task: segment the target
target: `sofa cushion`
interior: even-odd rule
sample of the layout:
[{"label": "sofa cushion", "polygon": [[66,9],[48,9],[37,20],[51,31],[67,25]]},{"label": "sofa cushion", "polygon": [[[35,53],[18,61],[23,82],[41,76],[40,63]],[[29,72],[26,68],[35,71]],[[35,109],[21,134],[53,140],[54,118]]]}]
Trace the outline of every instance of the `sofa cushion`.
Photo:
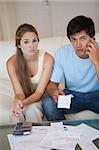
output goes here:
[{"label": "sofa cushion", "polygon": [[9,96],[2,93],[0,93],[0,125],[3,124],[11,124],[11,109],[13,98],[12,98]]},{"label": "sofa cushion", "polygon": [[12,122],[12,118],[11,111],[12,103],[14,95],[12,87],[10,80],[0,79],[0,125],[3,124],[11,124]]},{"label": "sofa cushion", "polygon": [[0,78],[5,79],[9,79],[9,78],[6,67],[6,62],[8,58],[12,55],[13,55],[14,52],[15,54],[16,47],[15,49],[14,42],[15,41],[0,41]]},{"label": "sofa cushion", "polygon": [[92,119],[99,119],[99,114],[96,113],[88,110],[86,110],[73,114],[66,114],[65,117],[67,120],[79,120]]},{"label": "sofa cushion", "polygon": [[12,98],[14,97],[14,92],[12,86],[11,81],[6,79],[0,79],[0,94],[3,94]]},{"label": "sofa cushion", "polygon": [[47,51],[51,54],[53,55],[57,49],[61,47],[62,37],[60,36],[56,36],[58,37],[52,37],[44,38],[40,39],[39,45],[39,49],[42,50]]}]

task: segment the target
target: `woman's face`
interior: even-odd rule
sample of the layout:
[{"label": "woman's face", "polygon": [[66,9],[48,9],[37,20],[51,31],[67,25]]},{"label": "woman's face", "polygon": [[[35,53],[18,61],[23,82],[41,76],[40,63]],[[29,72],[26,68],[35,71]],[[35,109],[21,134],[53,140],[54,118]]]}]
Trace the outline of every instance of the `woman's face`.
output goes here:
[{"label": "woman's face", "polygon": [[20,43],[19,47],[23,53],[23,55],[33,55],[37,52],[38,46],[38,42],[37,35],[33,32],[26,32],[22,37],[20,41]]}]

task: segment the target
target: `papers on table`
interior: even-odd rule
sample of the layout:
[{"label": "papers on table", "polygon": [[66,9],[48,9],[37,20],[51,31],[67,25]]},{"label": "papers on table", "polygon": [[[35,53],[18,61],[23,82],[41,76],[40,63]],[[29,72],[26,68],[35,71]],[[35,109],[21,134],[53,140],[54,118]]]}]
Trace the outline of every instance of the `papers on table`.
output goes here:
[{"label": "papers on table", "polygon": [[77,145],[77,142],[80,136],[79,136],[75,134],[75,138],[73,135],[73,138],[70,134],[70,137],[67,133],[66,135],[66,131],[69,129],[67,127],[67,130],[64,130],[64,128],[61,122],[59,123],[52,123],[50,128],[49,128],[48,132],[45,136],[43,140],[41,141],[40,146],[45,148],[45,149],[47,148],[59,150],[74,150],[76,145]]},{"label": "papers on table", "polygon": [[68,132],[74,134],[74,136],[76,132],[76,134],[79,133],[80,133],[80,137],[78,141],[78,143],[83,150],[98,150],[98,149],[92,141],[98,138],[99,138],[99,130],[96,130],[96,129],[89,126],[83,123],[75,127],[70,129],[69,131],[68,129]]},{"label": "papers on table", "polygon": [[[40,147],[39,144],[47,133],[48,131],[49,126],[33,126],[32,129],[32,133],[29,135],[17,136],[10,134],[8,134],[8,139],[10,144],[11,150],[45,150],[44,148]],[[45,149],[47,150],[48,150],[50,149]]]},{"label": "papers on table", "polygon": [[15,136],[11,134],[8,135],[9,142],[11,147],[11,150],[48,150],[54,149],[63,150],[75,150],[75,147],[77,143],[78,143],[83,150],[89,150],[87,149],[94,150],[98,150],[98,149],[92,141],[93,140],[97,138],[99,138],[99,131],[83,123],[77,126],[64,126],[61,121],[56,123],[52,123],[51,126],[33,126],[31,134],[26,136]]},{"label": "papers on table", "polygon": [[70,109],[71,99],[73,97],[75,97],[71,94],[67,95],[63,96],[65,95],[60,95],[59,94],[58,103],[57,107],[60,108],[65,108]]}]

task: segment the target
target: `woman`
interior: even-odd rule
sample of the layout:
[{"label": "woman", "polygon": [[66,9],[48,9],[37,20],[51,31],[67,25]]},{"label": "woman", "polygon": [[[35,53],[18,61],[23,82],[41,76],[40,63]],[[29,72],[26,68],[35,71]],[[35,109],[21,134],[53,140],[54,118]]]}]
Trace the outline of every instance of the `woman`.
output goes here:
[{"label": "woman", "polygon": [[12,111],[13,109],[13,113],[16,117],[20,118],[20,116],[24,116],[24,117],[26,121],[41,122],[43,116],[41,106],[41,99],[45,91],[48,81],[49,81],[53,66],[53,61],[54,63],[52,56],[46,52],[38,50],[38,45],[39,39],[38,34],[35,28],[31,25],[27,24],[22,24],[24,25],[19,26],[16,32],[16,48],[17,46],[16,52],[13,56],[8,59],[7,64],[7,68],[13,87],[15,95],[15,102],[14,100]]}]

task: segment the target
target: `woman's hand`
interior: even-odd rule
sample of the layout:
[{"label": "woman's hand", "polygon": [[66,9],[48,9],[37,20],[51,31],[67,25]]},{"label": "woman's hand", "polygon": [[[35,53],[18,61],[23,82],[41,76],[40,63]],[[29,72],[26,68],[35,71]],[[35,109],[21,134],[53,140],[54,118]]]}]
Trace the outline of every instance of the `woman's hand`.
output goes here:
[{"label": "woman's hand", "polygon": [[12,108],[12,112],[14,116],[19,117],[24,109],[23,103],[22,100],[16,99],[15,98]]}]

